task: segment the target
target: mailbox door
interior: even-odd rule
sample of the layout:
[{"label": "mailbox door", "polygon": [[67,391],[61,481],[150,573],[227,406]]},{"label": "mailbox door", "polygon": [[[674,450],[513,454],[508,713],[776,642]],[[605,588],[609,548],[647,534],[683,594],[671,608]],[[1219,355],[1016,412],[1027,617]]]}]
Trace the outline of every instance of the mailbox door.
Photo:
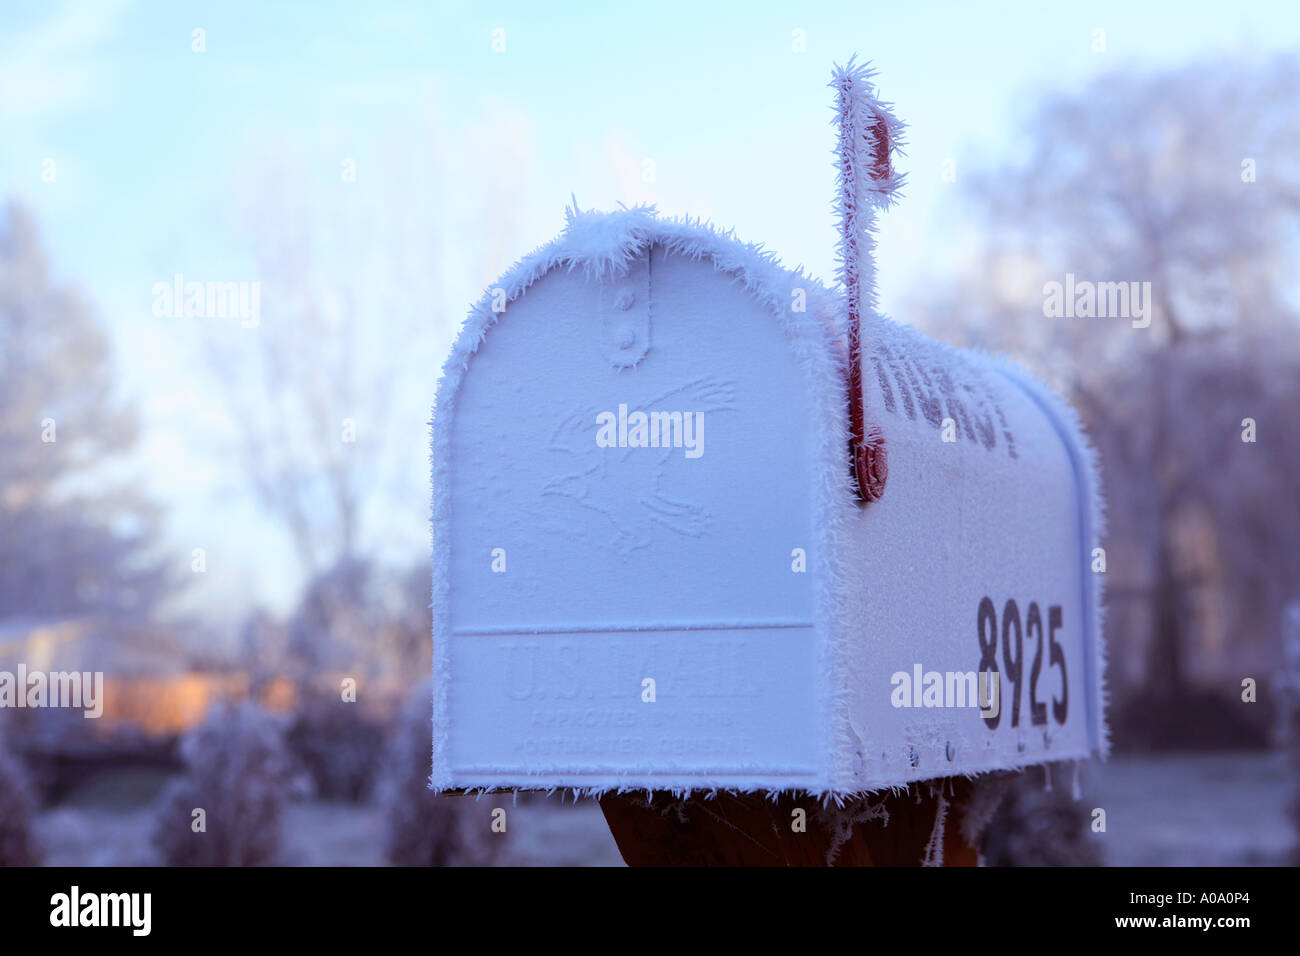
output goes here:
[{"label": "mailbox door", "polygon": [[729,274],[655,246],[622,277],[599,282],[577,271],[552,270],[506,308],[473,357],[452,407],[445,501],[435,496],[435,558],[451,562],[448,607],[435,607],[435,675],[442,699],[435,711],[435,786],[502,786],[809,787],[824,779],[828,716],[818,692],[817,663],[826,634],[817,624],[814,581],[823,555],[813,516],[820,449],[814,447],[816,392],[797,358],[788,319],[764,308]]}]

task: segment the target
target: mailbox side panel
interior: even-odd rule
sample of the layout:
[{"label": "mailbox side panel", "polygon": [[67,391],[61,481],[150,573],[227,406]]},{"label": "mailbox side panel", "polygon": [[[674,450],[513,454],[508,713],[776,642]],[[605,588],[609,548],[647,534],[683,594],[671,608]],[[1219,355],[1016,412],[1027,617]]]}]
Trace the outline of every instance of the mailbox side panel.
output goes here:
[{"label": "mailbox side panel", "polygon": [[[1106,752],[1099,584],[1089,565],[1100,534],[1099,491],[1090,453],[1072,412],[1046,390],[1004,363],[954,350],[882,320],[869,326],[868,408],[884,430],[889,457],[889,481],[883,499],[865,508],[845,508],[846,639],[849,650],[850,726],[860,754],[857,778],[870,790],[916,780],[1088,757]],[[987,685],[981,710],[980,671],[988,672]]]},{"label": "mailbox side panel", "polygon": [[[828,789],[830,777],[826,610],[830,540],[817,521],[833,492],[823,485],[830,455],[823,426],[841,393],[826,387],[838,379],[818,321],[808,313],[774,314],[730,273],[657,244],[630,260],[624,274],[601,278],[554,269],[528,287],[484,334],[453,394],[444,385],[435,417],[435,788]],[[652,416],[661,434],[648,448],[638,427]]]}]

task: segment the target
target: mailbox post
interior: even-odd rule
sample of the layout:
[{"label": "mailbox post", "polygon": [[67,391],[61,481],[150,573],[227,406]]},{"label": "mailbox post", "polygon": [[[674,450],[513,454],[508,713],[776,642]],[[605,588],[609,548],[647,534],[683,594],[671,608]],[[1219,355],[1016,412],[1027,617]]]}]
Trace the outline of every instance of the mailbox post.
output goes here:
[{"label": "mailbox post", "polygon": [[[946,843],[945,813],[968,796],[969,779],[1040,763],[1106,754],[1099,580],[1088,564],[1102,527],[1094,456],[1070,408],[1012,364],[950,349],[878,314],[871,257],[874,212],[892,202],[899,181],[891,162],[901,127],[875,95],[866,69],[836,70],[842,224],[840,289],[781,266],[770,253],[698,221],[664,219],[645,206],[607,214],[570,208],[564,234],[515,265],[472,309],[439,381],[433,424],[434,789],[567,789],[598,796],[627,857],[653,856],[662,823],[636,794],[672,794],[698,834],[795,811],[794,795],[862,815],[892,809],[889,838],[840,858],[886,860],[909,828]],[[883,792],[937,779],[920,792],[920,812]],[[844,817],[826,832],[841,852]],[[825,858],[808,843],[792,860]]]}]

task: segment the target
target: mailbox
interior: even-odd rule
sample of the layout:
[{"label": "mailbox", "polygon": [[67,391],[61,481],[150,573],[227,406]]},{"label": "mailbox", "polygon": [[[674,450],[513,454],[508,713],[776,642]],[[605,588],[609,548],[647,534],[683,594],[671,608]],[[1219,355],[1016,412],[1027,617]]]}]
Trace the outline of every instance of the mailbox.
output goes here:
[{"label": "mailbox", "polygon": [[[697,221],[661,218],[645,206],[601,214],[573,207],[563,234],[516,265],[474,306],[443,371],[433,418],[434,789],[796,790],[835,795],[1106,753],[1099,575],[1092,571],[1101,518],[1094,456],[1071,409],[1037,381],[1009,363],[947,347],[870,311],[849,334],[844,293],[780,265],[770,253]],[[862,401],[889,458],[884,490],[864,504],[851,460],[851,366],[857,365]]]}]

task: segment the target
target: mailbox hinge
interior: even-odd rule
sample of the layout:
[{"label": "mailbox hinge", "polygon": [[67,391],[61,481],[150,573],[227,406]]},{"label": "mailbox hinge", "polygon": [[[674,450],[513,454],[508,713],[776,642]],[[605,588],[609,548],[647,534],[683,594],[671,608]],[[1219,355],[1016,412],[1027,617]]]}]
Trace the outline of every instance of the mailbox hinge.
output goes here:
[{"label": "mailbox hinge", "polygon": [[626,275],[602,285],[600,295],[601,328],[600,333],[600,346],[603,357],[619,368],[634,367],[646,354],[650,345],[650,249],[642,257],[630,265]]}]

